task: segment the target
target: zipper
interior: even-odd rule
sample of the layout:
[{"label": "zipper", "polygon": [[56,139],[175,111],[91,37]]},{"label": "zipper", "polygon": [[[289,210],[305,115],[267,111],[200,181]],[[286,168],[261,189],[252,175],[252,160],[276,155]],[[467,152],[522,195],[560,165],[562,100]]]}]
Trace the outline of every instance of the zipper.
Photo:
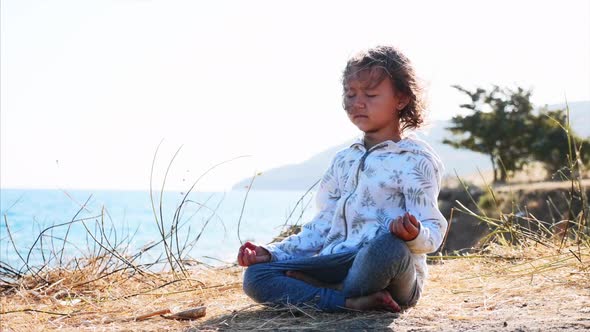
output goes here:
[{"label": "zipper", "polygon": [[[356,173],[355,180],[355,185],[353,189],[349,195],[348,195],[344,201],[342,209],[342,216],[344,224],[344,239],[338,243],[342,243],[346,241],[348,237],[348,230],[346,216],[346,205],[351,196],[355,193],[358,187],[360,171],[364,169],[365,161],[369,154],[381,146],[382,145],[377,145],[365,152],[360,161],[359,166]],[[337,245],[333,245],[331,251],[331,254],[336,246]]]}]

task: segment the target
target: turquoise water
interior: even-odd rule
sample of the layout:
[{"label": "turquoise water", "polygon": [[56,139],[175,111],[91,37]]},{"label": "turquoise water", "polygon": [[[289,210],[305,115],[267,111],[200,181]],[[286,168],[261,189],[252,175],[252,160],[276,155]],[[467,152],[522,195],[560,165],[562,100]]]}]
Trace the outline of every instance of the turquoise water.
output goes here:
[{"label": "turquoise water", "polygon": [[[119,252],[133,255],[142,248],[161,239],[159,228],[155,218],[160,219],[160,193],[154,193],[156,216],[152,207],[149,191],[32,190],[2,189],[0,197],[0,211],[3,219],[0,225],[0,261],[17,268],[24,265],[12,243],[25,260],[28,254],[30,265],[49,260],[54,264],[60,260],[64,261],[88,256],[100,249],[96,242],[100,241],[103,245],[116,247]],[[178,214],[178,241],[181,247],[189,242],[195,245],[186,249],[185,258],[191,258],[211,264],[221,264],[234,261],[240,242],[238,234],[242,241],[249,240],[265,244],[279,233],[288,216],[292,213],[289,223],[309,220],[313,213],[312,197],[298,191],[249,191],[242,217],[239,222],[246,191],[190,193]],[[162,218],[166,232],[172,227],[174,216],[185,195],[179,192],[165,192],[162,196]],[[160,244],[141,255],[141,261],[147,263],[155,260],[163,253],[164,247]],[[296,204],[303,196],[303,204]]]}]

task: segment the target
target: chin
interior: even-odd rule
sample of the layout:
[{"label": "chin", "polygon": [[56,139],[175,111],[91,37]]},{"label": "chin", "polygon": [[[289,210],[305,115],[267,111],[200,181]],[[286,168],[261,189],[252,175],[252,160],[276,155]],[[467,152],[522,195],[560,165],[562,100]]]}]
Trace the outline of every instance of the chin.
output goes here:
[{"label": "chin", "polygon": [[360,124],[362,125],[357,124],[356,127],[361,131],[366,133],[369,132],[373,132],[374,130],[374,129],[368,126],[364,125]]},{"label": "chin", "polygon": [[359,127],[358,128],[359,130],[366,134],[370,134],[376,132],[378,131],[371,128],[369,128],[363,127],[365,128]]}]

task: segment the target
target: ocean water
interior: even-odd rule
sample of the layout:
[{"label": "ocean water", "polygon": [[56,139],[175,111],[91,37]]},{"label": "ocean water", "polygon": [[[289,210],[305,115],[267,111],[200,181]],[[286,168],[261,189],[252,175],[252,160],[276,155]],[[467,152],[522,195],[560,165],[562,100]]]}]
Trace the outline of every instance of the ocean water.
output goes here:
[{"label": "ocean water", "polygon": [[[246,191],[214,192],[203,192],[191,193],[182,204],[185,193],[169,191],[160,196],[159,192],[153,193],[154,209],[149,191],[34,190],[0,189],[0,210],[2,218],[0,225],[0,261],[18,269],[24,264],[18,254],[33,265],[49,260],[53,265],[61,259],[65,261],[88,256],[100,249],[97,242],[116,247],[118,251],[131,255],[143,248],[162,239],[157,220],[162,220],[166,233],[173,226],[176,212],[178,223],[178,241],[181,247],[188,243],[185,256],[213,265],[234,261],[241,242],[248,240],[266,244],[281,232],[284,223],[306,222],[312,217],[314,208],[312,193],[296,191],[250,191],[245,201]],[[163,254],[164,247],[160,244],[142,254],[141,261],[147,263],[152,262]]]}]

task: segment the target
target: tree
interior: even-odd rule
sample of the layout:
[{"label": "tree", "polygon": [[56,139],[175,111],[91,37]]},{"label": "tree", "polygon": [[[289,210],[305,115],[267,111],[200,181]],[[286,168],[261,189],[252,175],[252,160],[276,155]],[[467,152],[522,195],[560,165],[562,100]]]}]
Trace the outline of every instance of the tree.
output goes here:
[{"label": "tree", "polygon": [[452,126],[448,128],[458,138],[452,139],[446,139],[442,142],[458,148],[465,148],[477,152],[487,154],[491,162],[494,174],[494,182],[505,182],[509,173],[520,169],[530,158],[528,144],[531,140],[529,128],[532,123],[532,115],[533,107],[530,101],[531,91],[520,88],[515,90],[494,86],[490,92],[479,87],[473,92],[456,85],[452,87],[470,96],[471,103],[460,106],[473,112],[467,116],[459,115],[452,118]]},{"label": "tree", "polygon": [[555,110],[542,109],[539,113],[533,120],[533,124],[530,129],[532,131],[530,148],[533,159],[542,162],[550,177],[556,178],[560,175],[569,176],[570,167],[575,167],[571,163],[577,159],[583,164],[586,164],[590,158],[590,140],[583,139],[574,133],[568,123],[568,116],[566,110],[561,109]]}]

